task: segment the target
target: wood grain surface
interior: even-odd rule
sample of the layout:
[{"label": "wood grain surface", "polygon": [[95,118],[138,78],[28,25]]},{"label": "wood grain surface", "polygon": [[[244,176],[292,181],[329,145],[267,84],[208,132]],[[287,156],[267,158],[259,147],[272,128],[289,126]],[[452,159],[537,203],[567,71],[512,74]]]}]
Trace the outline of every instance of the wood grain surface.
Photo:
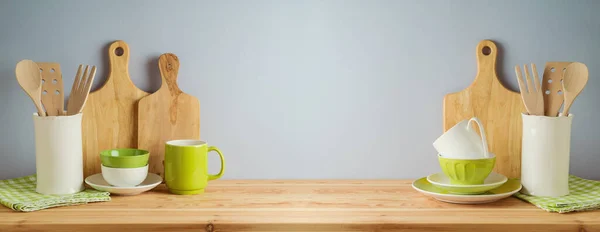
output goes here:
[{"label": "wood grain surface", "polygon": [[154,93],[141,99],[139,103],[138,128],[138,148],[150,151],[149,172],[159,174],[164,178],[164,166],[163,166],[165,142],[170,140],[183,139],[200,139],[200,104],[198,99],[181,91],[177,84],[178,71],[180,65],[178,57],[175,54],[167,53],[159,56],[159,67],[162,83],[160,89]]},{"label": "wood grain surface", "polygon": [[101,172],[101,164],[99,156],[100,151],[108,149],[123,148],[137,148],[137,104],[140,99],[149,94],[137,88],[129,77],[128,66],[130,52],[129,47],[124,41],[116,41],[109,46],[108,54],[110,65],[109,75],[103,86],[90,94],[84,107],[82,120],[84,165],[84,177]]},{"label": "wood grain surface", "polygon": [[5,207],[0,207],[0,231],[103,231],[152,232],[167,231],[171,232],[224,231],[462,231],[511,232],[526,231],[530,232],[565,231],[600,231],[600,211],[593,211],[563,214],[547,212],[516,198],[508,198],[492,203],[480,205],[464,205],[444,203],[425,196],[412,189],[410,180],[217,180],[210,183],[203,195],[177,195],[169,194],[163,184],[151,191],[135,196],[112,196],[111,202],[100,202],[77,206],[60,207],[26,213],[13,211]]},{"label": "wood grain surface", "polygon": [[[520,178],[522,123],[521,114],[527,112],[519,93],[506,89],[500,81],[496,72],[496,64],[498,53],[497,46],[491,40],[483,40],[478,45],[476,49],[477,73],[474,82],[467,88],[459,92],[447,94],[443,101],[443,120],[444,132],[460,121],[476,116],[483,123],[488,142],[489,150],[497,156],[494,171],[502,174],[510,178]],[[484,50],[490,53],[484,54]]]}]

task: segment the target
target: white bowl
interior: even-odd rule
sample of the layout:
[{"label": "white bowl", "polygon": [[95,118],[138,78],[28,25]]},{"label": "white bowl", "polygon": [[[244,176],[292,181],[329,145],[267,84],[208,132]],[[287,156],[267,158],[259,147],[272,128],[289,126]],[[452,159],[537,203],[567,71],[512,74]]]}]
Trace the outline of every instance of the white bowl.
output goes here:
[{"label": "white bowl", "polygon": [[143,167],[135,168],[115,168],[107,167],[101,164],[101,168],[102,176],[105,181],[111,185],[119,187],[131,187],[136,186],[142,183],[146,178],[148,174],[148,165]]}]

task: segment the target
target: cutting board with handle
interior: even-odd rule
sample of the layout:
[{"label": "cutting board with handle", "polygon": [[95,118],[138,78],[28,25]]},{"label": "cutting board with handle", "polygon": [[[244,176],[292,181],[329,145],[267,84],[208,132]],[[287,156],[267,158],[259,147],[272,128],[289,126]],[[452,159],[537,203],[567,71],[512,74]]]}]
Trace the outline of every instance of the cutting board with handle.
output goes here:
[{"label": "cutting board with handle", "polygon": [[138,101],[143,97],[147,96],[148,93],[137,88],[131,80],[128,71],[128,65],[130,52],[128,44],[123,41],[115,41],[109,47],[108,53],[110,68],[108,76],[104,84],[97,90],[89,94],[88,98],[83,110],[82,125],[83,138],[84,170],[85,177],[101,172],[101,164],[99,154],[102,150],[121,148],[137,148],[137,118],[138,114],[137,107]]},{"label": "cutting board with handle", "polygon": [[443,126],[445,131],[461,121],[475,116],[483,123],[490,152],[496,155],[496,163],[494,171],[511,178],[520,178],[522,123],[521,113],[527,112],[519,94],[504,87],[496,74],[496,63],[498,52],[497,46],[491,40],[483,40],[476,47],[477,73],[474,82],[465,89],[459,92],[447,94],[443,101]]},{"label": "cutting board with handle", "polygon": [[164,166],[163,166],[165,142],[170,140],[185,139],[200,139],[200,105],[198,99],[181,91],[177,83],[178,70],[180,65],[178,57],[175,54],[167,53],[159,56],[159,67],[162,83],[160,88],[154,93],[141,99],[139,103],[138,130],[138,148],[150,151],[150,159],[149,172],[156,173],[164,177]]}]

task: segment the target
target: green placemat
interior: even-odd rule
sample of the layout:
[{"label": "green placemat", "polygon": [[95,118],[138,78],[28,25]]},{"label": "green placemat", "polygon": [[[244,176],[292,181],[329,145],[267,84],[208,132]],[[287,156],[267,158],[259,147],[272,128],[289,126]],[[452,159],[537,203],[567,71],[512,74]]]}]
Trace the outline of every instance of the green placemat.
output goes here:
[{"label": "green placemat", "polygon": [[600,209],[600,181],[584,179],[570,174],[569,179],[569,195],[560,197],[541,197],[526,195],[521,193],[517,193],[513,196],[533,204],[540,208],[550,212],[567,213],[577,211],[583,211]]},{"label": "green placemat", "polygon": [[29,212],[54,207],[74,205],[84,204],[92,202],[110,201],[110,193],[90,189],[86,189],[83,191],[78,193],[67,195],[46,195],[40,194],[35,191],[36,187],[36,174],[28,176],[4,180],[0,180],[0,203],[5,206],[16,211]]}]

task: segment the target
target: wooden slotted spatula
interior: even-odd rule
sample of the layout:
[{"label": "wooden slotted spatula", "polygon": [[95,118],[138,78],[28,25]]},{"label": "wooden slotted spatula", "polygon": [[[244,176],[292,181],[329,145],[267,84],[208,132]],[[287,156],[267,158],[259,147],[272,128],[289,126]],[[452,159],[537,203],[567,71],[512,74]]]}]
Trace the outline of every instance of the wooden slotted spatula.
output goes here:
[{"label": "wooden slotted spatula", "polygon": [[542,90],[544,94],[544,108],[545,116],[549,116],[554,117],[558,116],[559,111],[564,101],[563,91],[561,82],[566,68],[571,62],[547,62],[544,70],[542,84]]},{"label": "wooden slotted spatula", "polygon": [[63,83],[61,69],[59,63],[37,62],[40,69],[42,80],[42,96],[41,98],[42,104],[48,116],[53,116],[64,115],[64,102]]}]

